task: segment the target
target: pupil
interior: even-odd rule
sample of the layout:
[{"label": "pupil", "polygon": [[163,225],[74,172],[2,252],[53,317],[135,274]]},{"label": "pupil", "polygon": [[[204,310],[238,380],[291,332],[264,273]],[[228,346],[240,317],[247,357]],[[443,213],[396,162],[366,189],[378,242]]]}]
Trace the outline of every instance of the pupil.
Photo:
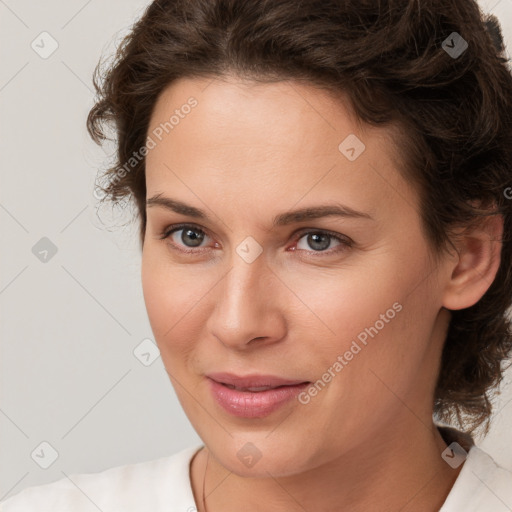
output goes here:
[{"label": "pupil", "polygon": [[[330,240],[328,235],[319,233],[315,233],[317,234],[312,234],[308,236],[308,242],[313,249],[322,250],[328,248]],[[323,243],[318,241],[318,240],[322,238],[323,238]]]},{"label": "pupil", "polygon": [[202,233],[197,236],[198,231],[195,231],[191,229],[188,229],[183,231],[182,240],[185,244],[185,245],[189,245],[184,238],[184,236],[190,237],[192,240],[192,244],[190,244],[190,246],[195,247],[200,245],[204,237],[204,234]]}]

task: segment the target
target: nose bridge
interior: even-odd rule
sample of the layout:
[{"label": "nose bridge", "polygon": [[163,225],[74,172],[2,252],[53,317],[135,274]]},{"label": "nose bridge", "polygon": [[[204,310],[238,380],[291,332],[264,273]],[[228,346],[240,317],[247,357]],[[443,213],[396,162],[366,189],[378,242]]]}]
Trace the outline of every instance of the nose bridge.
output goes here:
[{"label": "nose bridge", "polygon": [[224,344],[240,348],[248,344],[252,339],[266,337],[273,338],[282,334],[276,331],[276,317],[278,313],[275,304],[269,302],[271,276],[272,272],[267,266],[263,253],[251,262],[233,250],[230,269],[219,284],[220,289],[216,297],[216,302],[208,322],[209,331]]},{"label": "nose bridge", "polygon": [[250,263],[245,262],[235,251],[231,260],[231,269],[225,279],[223,288],[218,305],[222,312],[226,321],[229,319],[234,325],[244,322],[246,324],[250,320],[250,316],[258,314],[261,310],[263,305],[261,301],[263,297],[262,291],[263,285],[267,280],[263,274],[269,271],[262,256]]}]

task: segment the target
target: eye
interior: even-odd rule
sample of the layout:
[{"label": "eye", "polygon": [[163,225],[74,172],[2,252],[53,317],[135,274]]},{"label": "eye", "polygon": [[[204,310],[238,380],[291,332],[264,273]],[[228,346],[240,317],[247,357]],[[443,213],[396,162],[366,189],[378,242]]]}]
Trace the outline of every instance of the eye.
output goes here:
[{"label": "eye", "polygon": [[[170,238],[173,246],[178,250],[186,253],[199,252],[194,250],[197,248],[202,249],[201,244],[205,238],[209,238],[204,231],[193,225],[189,224],[183,224],[177,225],[170,226],[161,234],[160,239],[165,239]],[[186,250],[179,247],[181,246],[187,248],[192,250]]]},{"label": "eye", "polygon": [[[298,250],[313,254],[330,254],[339,252],[351,247],[353,242],[349,238],[339,234],[321,230],[315,230],[303,231],[295,235],[296,247],[292,248],[292,251]],[[159,238],[163,240],[169,238],[173,249],[186,253],[196,253],[201,252],[207,248],[201,245],[205,239],[210,238],[205,231],[194,225],[190,224],[179,224],[167,227]],[[304,237],[306,247],[298,247]],[[333,240],[339,243],[333,247],[329,248]]]},{"label": "eye", "polygon": [[[352,241],[349,239],[338,234],[320,230],[314,231],[300,232],[297,244],[297,249],[308,252],[325,254],[325,253],[329,254],[341,251],[352,245]],[[335,245],[334,248],[329,249],[332,240],[338,241],[338,245]],[[298,247],[302,239],[305,239],[304,247]]]}]

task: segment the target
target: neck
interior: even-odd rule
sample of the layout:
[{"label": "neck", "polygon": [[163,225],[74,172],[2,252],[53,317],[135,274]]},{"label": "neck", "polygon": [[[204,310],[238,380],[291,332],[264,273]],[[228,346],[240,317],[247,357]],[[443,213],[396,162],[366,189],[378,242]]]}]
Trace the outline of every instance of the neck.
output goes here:
[{"label": "neck", "polygon": [[[395,423],[388,433],[384,432],[323,465],[302,473],[282,477],[256,478],[241,477],[223,467],[215,457],[204,448],[193,459],[191,465],[191,479],[193,491],[199,512],[217,512],[273,510],[277,512],[283,512],[311,510],[365,512],[369,510],[412,512],[434,512],[440,509],[463,466],[453,469],[440,457],[447,445],[433,423],[428,427],[411,414],[411,422],[401,429]],[[203,483],[205,490],[206,510],[203,505]]]}]

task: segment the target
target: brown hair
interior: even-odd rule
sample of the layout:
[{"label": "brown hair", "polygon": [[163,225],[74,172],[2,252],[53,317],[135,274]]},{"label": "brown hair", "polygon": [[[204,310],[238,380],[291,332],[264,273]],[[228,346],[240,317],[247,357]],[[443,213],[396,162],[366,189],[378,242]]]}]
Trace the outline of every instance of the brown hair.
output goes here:
[{"label": "brown hair", "polygon": [[160,0],[152,2],[119,45],[113,62],[103,71],[100,59],[93,78],[98,98],[87,118],[87,130],[98,145],[108,138],[101,125],[114,123],[117,138],[115,163],[102,176],[106,183],[102,190],[114,204],[123,199],[134,200],[140,222],[140,241],[143,245],[146,222],[145,158],[132,158],[145,144],[151,114],[160,92],[180,77],[217,77],[229,74],[260,81],[297,80],[346,94],[359,119],[372,125],[399,127],[396,145],[402,160],[404,176],[419,189],[422,222],[427,238],[438,255],[452,243],[453,227],[481,220],[484,215],[502,214],[505,222],[498,275],[484,296],[474,306],[453,312],[434,396],[434,412],[443,422],[456,422],[471,433],[484,422],[487,434],[492,407],[489,392],[502,381],[502,364],[512,351],[512,333],[507,313],[512,297],[512,203],[506,191],[511,184],[512,156],[512,77],[503,55],[503,44],[497,19],[485,18],[474,0],[369,1],[365,0]]}]

